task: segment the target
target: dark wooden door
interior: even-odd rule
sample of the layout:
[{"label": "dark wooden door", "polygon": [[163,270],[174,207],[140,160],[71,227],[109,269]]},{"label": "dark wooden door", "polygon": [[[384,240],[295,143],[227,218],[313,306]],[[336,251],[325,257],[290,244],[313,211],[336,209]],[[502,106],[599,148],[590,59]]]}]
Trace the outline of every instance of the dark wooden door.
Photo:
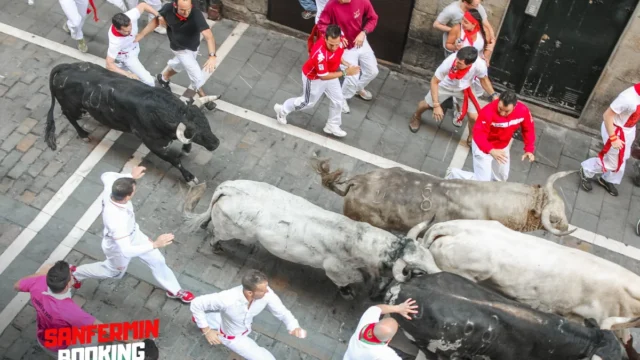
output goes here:
[{"label": "dark wooden door", "polygon": [[551,107],[561,112],[577,116],[581,112],[616,44],[639,0],[543,0],[536,18],[524,13],[528,0],[511,0],[502,26],[491,62],[490,76],[496,87],[512,89],[530,101]]},{"label": "dark wooden door", "polygon": [[[385,60],[393,63],[400,64],[402,59],[408,33],[411,16],[415,0],[370,0],[379,18],[377,26],[374,32],[367,37],[375,53],[377,58]],[[304,20],[301,16],[303,9],[297,0],[269,0],[268,13],[268,19],[278,23],[309,34],[315,23],[315,19]]]}]

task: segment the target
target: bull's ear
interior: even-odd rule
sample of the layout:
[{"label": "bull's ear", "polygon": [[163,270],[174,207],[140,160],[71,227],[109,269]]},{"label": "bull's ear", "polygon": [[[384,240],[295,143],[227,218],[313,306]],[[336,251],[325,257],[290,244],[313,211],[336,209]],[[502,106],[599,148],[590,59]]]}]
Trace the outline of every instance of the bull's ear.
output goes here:
[{"label": "bull's ear", "polygon": [[589,319],[584,319],[584,325],[589,328],[599,328],[599,326],[595,319],[593,318],[587,318]]}]

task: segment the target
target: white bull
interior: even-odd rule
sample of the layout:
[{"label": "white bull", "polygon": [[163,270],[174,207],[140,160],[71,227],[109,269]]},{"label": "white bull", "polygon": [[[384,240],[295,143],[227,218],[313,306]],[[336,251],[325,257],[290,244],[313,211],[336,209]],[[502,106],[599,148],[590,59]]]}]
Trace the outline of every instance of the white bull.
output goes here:
[{"label": "white bull", "polygon": [[[399,261],[393,268],[394,277],[400,281],[406,281],[407,277],[403,273],[404,268],[429,272],[447,271],[494,288],[508,296],[542,311],[555,313],[576,321],[594,318],[602,328],[609,328],[613,325],[630,321],[632,317],[640,316],[640,276],[618,265],[586,252],[564,246],[533,236],[511,230],[496,221],[470,220],[454,220],[433,225],[419,241],[431,254],[426,258],[416,258],[409,262]],[[413,230],[418,234],[429,226],[423,223]],[[422,267],[425,262],[429,263],[428,269]]]},{"label": "white bull", "polygon": [[375,279],[382,268],[390,269],[398,258],[409,255],[412,259],[427,256],[429,252],[415,242],[415,237],[400,237],[366,223],[352,220],[343,215],[323,209],[298,196],[289,193],[267,183],[244,180],[224,181],[216,188],[209,207],[204,213],[197,215],[190,213],[204,191],[204,183],[192,189],[185,203],[185,226],[188,231],[195,231],[199,228],[207,228],[213,237],[212,246],[219,246],[218,241],[238,239],[244,244],[259,243],[275,256],[296,263],[324,269],[327,275],[340,289],[341,294],[346,298],[353,298],[353,291],[348,285],[364,281],[363,271]]}]

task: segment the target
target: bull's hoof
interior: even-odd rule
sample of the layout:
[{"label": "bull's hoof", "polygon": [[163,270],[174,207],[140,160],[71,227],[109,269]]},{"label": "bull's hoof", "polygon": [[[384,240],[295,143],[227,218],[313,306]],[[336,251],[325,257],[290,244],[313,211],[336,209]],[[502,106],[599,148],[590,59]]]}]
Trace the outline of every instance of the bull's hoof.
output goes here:
[{"label": "bull's hoof", "polygon": [[355,297],[355,293],[351,287],[350,286],[347,286],[339,288],[339,292],[343,299],[350,301],[354,299]]},{"label": "bull's hoof", "polygon": [[191,181],[187,182],[188,185],[192,187],[195,186],[199,184],[199,181],[195,176]]},{"label": "bull's hoof", "polygon": [[208,101],[205,105],[206,108],[211,111],[212,110],[214,110],[217,106],[217,104],[215,102],[211,101],[209,103]]}]

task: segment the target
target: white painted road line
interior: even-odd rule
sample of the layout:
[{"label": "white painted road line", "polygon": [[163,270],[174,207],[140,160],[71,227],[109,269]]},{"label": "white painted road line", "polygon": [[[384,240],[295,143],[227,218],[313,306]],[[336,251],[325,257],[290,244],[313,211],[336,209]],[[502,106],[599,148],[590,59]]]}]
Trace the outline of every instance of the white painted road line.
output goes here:
[{"label": "white painted road line", "polygon": [[67,180],[40,212],[36,217],[18,236],[0,256],[0,274],[2,274],[13,261],[35,237],[38,233],[48,222],[51,218],[64,203],[86,176],[107,152],[111,147],[116,139],[121,135],[121,132],[111,129],[76,170]]},{"label": "white painted road line", "polygon": [[[100,214],[102,210],[101,196],[98,197],[89,208],[86,213],[82,216],[62,242],[54,250],[49,257],[41,266],[54,263],[65,258],[79,241]],[[4,309],[0,313],[0,335],[11,324],[17,315],[29,301],[30,297],[29,293],[20,292],[16,295]],[[142,144],[134,154],[132,158],[124,165],[122,173],[130,173],[133,168],[139,165],[144,157],[148,154],[149,150]]]},{"label": "white painted road line", "polygon": [[[397,166],[409,171],[417,172],[421,171],[396,162],[370,153],[319,134],[314,133],[304,129],[289,125],[281,126],[274,119],[226,102],[222,100],[217,100],[218,109],[291,135],[333,150],[365,162],[384,168],[388,168]],[[84,54],[70,47],[31,34],[0,23],[0,31],[43,47],[86,61],[104,64],[104,60],[93,55]],[[572,236],[579,239],[608,249],[636,260],[640,260],[640,249],[624,244],[616,240],[605,237],[577,227],[572,227],[579,229]],[[172,84],[172,91],[177,94],[183,94],[186,88]],[[464,162],[464,149],[460,149],[459,155],[455,158],[457,162],[462,161],[461,169]],[[465,147],[468,155],[467,145],[463,143],[458,145],[457,154],[460,146]],[[464,134],[462,140],[466,141]]]}]

